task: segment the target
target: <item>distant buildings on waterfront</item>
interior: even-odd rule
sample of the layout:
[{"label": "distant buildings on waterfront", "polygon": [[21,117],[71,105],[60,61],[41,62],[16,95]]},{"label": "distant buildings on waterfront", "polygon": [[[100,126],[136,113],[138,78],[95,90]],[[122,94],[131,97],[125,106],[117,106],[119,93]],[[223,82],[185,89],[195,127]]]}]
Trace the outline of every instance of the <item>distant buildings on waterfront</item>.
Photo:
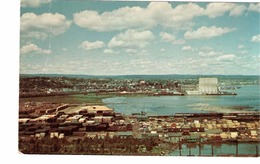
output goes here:
[{"label": "distant buildings on waterfront", "polygon": [[198,89],[199,94],[217,94],[219,93],[218,84],[218,79],[216,78],[199,78],[199,91]]},{"label": "distant buildings on waterfront", "polygon": [[107,94],[139,94],[156,96],[167,95],[179,96],[188,95],[234,95],[234,93],[228,93],[223,90],[235,90],[231,88],[237,89],[236,85],[254,84],[258,84],[258,81],[250,81],[250,83],[244,83],[244,79],[239,80],[235,79],[219,79],[216,77],[202,77],[194,79],[147,79],[143,78],[137,79],[116,79],[111,78],[93,79],[73,78],[57,77],[22,77],[20,80],[20,85],[19,94],[20,98],[36,97],[47,96],[64,95],[71,94],[86,94],[90,93]]},{"label": "distant buildings on waterfront", "polygon": [[181,91],[189,95],[235,95],[235,93],[231,93],[223,92],[221,91],[218,82],[218,78],[213,77],[211,78],[199,78],[199,82],[198,84],[184,85],[181,86]]}]

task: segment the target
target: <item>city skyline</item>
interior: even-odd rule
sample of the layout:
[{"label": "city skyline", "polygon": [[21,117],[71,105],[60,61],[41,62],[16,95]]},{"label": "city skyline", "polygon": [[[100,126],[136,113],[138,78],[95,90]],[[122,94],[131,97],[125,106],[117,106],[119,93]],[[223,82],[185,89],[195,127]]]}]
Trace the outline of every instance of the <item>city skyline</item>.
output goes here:
[{"label": "city skyline", "polygon": [[58,1],[52,0],[36,1],[22,0],[20,18],[21,23],[20,30],[20,74],[71,74],[104,75],[163,74],[204,74],[243,75],[259,75],[259,44],[260,40],[259,23],[260,3],[234,3],[168,2],[145,2],[135,1],[131,2],[105,1],[92,2],[78,1]]}]

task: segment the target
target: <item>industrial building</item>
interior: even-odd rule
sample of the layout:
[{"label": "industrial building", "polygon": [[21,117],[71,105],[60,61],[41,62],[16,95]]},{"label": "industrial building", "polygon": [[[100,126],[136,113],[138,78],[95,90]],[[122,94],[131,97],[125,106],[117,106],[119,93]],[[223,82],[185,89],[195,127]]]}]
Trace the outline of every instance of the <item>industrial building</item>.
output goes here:
[{"label": "industrial building", "polygon": [[113,112],[113,109],[109,108],[105,106],[85,106],[87,107],[83,107],[82,106],[81,111],[85,111],[84,110],[88,112],[89,113],[97,114],[98,113],[104,113],[102,114],[106,113],[110,113]]},{"label": "industrial building", "polygon": [[186,85],[182,85],[181,88],[181,92],[186,94],[189,95],[202,95],[219,94],[220,92],[219,93],[218,83],[218,79],[216,78],[199,78],[199,84]]},{"label": "industrial building", "polygon": [[218,83],[218,79],[216,78],[199,78],[199,94],[219,94]]},{"label": "industrial building", "polygon": [[199,83],[197,84],[182,85],[180,86],[180,90],[182,94],[191,95],[237,95],[236,93],[232,92],[221,91],[219,86],[218,83],[218,79],[214,77],[210,77],[212,78],[199,78]]},{"label": "industrial building", "polygon": [[181,93],[185,93],[189,95],[198,94],[198,85],[197,84],[195,85],[181,85]]}]

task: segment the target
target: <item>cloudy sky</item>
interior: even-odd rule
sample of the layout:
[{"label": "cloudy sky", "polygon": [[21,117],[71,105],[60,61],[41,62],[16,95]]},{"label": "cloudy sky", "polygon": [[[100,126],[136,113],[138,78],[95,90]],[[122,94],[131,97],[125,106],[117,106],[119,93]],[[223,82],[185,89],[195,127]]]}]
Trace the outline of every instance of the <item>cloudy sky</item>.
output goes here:
[{"label": "cloudy sky", "polygon": [[40,0],[21,0],[20,27],[20,73],[69,74],[108,75],[147,74],[227,74],[258,75],[260,58],[260,36],[259,25],[260,3],[228,3],[152,2],[94,1]]}]

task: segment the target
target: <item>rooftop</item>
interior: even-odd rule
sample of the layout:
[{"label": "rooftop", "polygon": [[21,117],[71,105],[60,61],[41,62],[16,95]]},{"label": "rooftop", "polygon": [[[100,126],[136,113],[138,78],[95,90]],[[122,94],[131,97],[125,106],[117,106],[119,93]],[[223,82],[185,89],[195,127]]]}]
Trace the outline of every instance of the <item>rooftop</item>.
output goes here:
[{"label": "rooftop", "polygon": [[105,106],[85,106],[87,107],[82,107],[81,110],[91,110],[94,111],[92,110],[101,111],[112,111],[114,110]]}]

